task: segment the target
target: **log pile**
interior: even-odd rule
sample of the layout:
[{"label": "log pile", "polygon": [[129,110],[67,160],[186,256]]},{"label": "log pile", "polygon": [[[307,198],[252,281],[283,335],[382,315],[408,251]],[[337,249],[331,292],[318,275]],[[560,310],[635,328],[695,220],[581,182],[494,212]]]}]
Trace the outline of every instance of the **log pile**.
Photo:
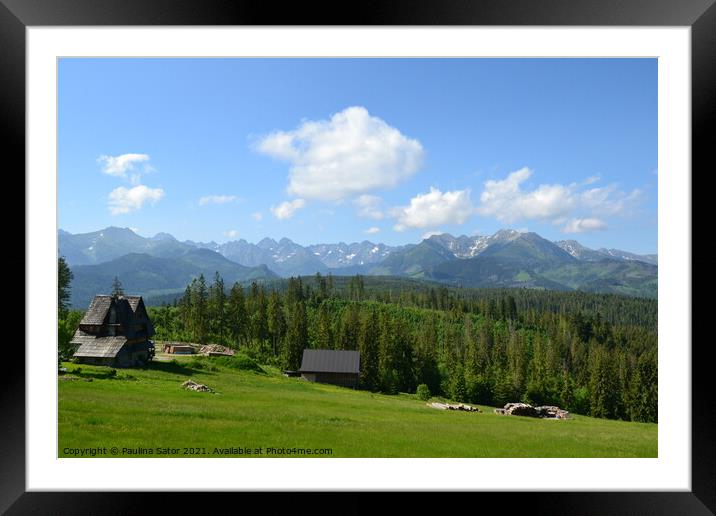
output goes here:
[{"label": "log pile", "polygon": [[497,414],[521,416],[552,419],[572,419],[568,412],[556,406],[548,406],[532,407],[531,405],[523,403],[508,403],[501,409],[498,408],[493,411]]},{"label": "log pile", "polygon": [[463,404],[462,403],[458,404],[450,404],[435,402],[427,404],[433,408],[444,410],[456,410],[472,412],[480,412],[478,408]]},{"label": "log pile", "polygon": [[537,412],[538,410],[539,417],[543,418],[558,419],[571,419],[569,412],[560,408],[556,406],[542,406],[540,407],[536,407]]},{"label": "log pile", "polygon": [[188,380],[182,383],[183,388],[200,392],[213,392],[208,386],[194,382],[193,380]]},{"label": "log pile", "polygon": [[236,352],[232,349],[221,345],[215,344],[209,344],[201,347],[199,353],[210,356],[233,356]]}]

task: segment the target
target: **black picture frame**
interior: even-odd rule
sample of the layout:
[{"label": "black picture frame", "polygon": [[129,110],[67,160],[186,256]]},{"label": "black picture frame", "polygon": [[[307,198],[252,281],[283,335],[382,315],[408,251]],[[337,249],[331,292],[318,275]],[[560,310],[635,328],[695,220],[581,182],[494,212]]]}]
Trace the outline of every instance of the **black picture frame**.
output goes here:
[{"label": "black picture frame", "polygon": [[[12,156],[16,171],[25,169],[25,28],[31,26],[146,25],[459,25],[684,26],[691,27],[692,73],[692,170],[705,171],[713,141],[707,124],[716,112],[716,0],[440,0],[397,0],[380,2],[334,3],[328,5],[285,2],[279,6],[270,2],[207,0],[0,0],[0,111],[6,136],[0,144],[6,157]],[[716,509],[716,441],[713,430],[715,419],[710,398],[709,379],[712,374],[708,353],[709,341],[692,346],[692,490],[688,492],[644,492],[478,493],[480,507],[509,495],[511,508],[522,505],[533,513],[570,514],[712,514]],[[212,496],[211,506],[216,507],[232,495],[216,493],[191,494],[111,493],[25,492],[25,357],[18,353],[11,368],[3,369],[0,393],[0,512],[11,514],[131,514],[143,511],[149,498],[159,498],[163,509],[189,511],[207,506],[206,496]],[[244,510],[253,502],[270,505],[271,511],[301,508],[294,494],[240,493]],[[364,510],[373,504],[354,494],[355,500],[340,512]],[[308,494],[310,507],[329,506],[319,494]],[[18,270],[24,261],[24,252],[15,252],[9,263]],[[412,502],[423,506],[425,497],[413,493]]]}]

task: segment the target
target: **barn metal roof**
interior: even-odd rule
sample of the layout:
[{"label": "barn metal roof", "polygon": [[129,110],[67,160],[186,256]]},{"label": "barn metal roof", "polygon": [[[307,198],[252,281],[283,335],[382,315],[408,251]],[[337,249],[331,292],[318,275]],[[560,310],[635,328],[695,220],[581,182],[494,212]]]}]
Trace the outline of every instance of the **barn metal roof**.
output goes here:
[{"label": "barn metal roof", "polygon": [[302,373],[325,372],[346,373],[360,373],[360,351],[334,350],[312,349],[304,349],[301,367],[299,371]]}]

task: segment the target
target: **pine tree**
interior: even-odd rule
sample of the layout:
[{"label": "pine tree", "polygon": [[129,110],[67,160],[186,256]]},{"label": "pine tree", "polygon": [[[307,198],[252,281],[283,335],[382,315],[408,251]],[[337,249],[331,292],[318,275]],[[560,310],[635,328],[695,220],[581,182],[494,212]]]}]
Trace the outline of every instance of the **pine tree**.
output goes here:
[{"label": "pine tree", "polygon": [[646,422],[658,422],[658,381],[657,360],[654,352],[642,354],[639,358],[633,374],[631,389],[631,406],[630,411],[631,419],[635,421]]},{"label": "pine tree", "polygon": [[66,317],[69,308],[70,296],[70,285],[73,278],[73,274],[66,262],[65,258],[62,255],[58,260],[58,311],[60,319],[62,319]]},{"label": "pine tree", "polygon": [[316,338],[316,346],[320,349],[330,349],[335,346],[328,301],[326,299],[319,305],[317,317]]},{"label": "pine tree", "polygon": [[208,324],[207,304],[208,297],[206,281],[202,272],[196,282],[195,288],[192,292],[192,307],[193,339],[202,344],[206,343]]},{"label": "pine tree", "polygon": [[361,326],[359,336],[359,345],[361,369],[360,374],[360,383],[362,388],[373,391],[377,390],[380,384],[379,365],[379,324],[377,315],[375,310],[371,309],[365,313],[361,322]]},{"label": "pine tree", "polygon": [[426,384],[432,393],[439,393],[441,380],[436,351],[437,335],[435,320],[431,317],[420,329],[418,336],[416,354],[416,373],[419,382]]},{"label": "pine tree", "polygon": [[243,289],[237,281],[232,287],[227,304],[227,316],[229,331],[232,340],[239,346],[246,341],[248,326],[248,318]]},{"label": "pine tree", "polygon": [[351,304],[344,309],[341,319],[340,330],[340,349],[349,350],[353,350],[357,349],[358,343],[358,336],[360,329],[359,315],[357,305]]},{"label": "pine tree", "polygon": [[290,370],[298,370],[300,366],[303,352],[303,350],[308,348],[308,333],[306,309],[304,301],[300,301],[295,304],[290,316],[287,333],[284,344],[282,360],[284,367]]},{"label": "pine tree", "polygon": [[268,310],[268,330],[272,345],[272,351],[274,356],[278,356],[278,344],[283,341],[286,331],[286,323],[283,306],[280,297],[276,291],[272,291],[269,297]]},{"label": "pine tree", "polygon": [[224,343],[224,329],[226,325],[225,315],[226,301],[226,296],[224,282],[217,270],[215,274],[214,282],[209,289],[208,304],[208,312],[209,326],[211,333],[217,337],[219,342]]},{"label": "pine tree", "polygon": [[252,337],[258,341],[261,347],[269,339],[268,328],[268,303],[266,297],[264,286],[260,286],[257,290],[252,304],[254,311],[251,315],[251,321]]},{"label": "pine tree", "polygon": [[463,367],[459,364],[452,373],[451,376],[451,396],[454,400],[462,402],[467,401],[467,391]]},{"label": "pine tree", "polygon": [[117,276],[115,276],[112,285],[111,295],[114,296],[122,296],[124,295],[124,291],[121,283]]},{"label": "pine tree", "polygon": [[592,417],[611,418],[615,417],[616,399],[616,387],[615,376],[609,354],[605,347],[597,344],[595,340],[592,340],[590,358],[590,377],[589,381],[590,403],[590,414]]}]

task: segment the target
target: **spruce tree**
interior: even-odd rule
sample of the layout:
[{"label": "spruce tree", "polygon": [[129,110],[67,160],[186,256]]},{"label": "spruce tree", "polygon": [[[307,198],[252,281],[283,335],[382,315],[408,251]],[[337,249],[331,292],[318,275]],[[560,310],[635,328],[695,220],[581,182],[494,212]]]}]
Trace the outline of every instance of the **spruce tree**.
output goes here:
[{"label": "spruce tree", "polygon": [[319,305],[317,317],[316,338],[316,346],[320,349],[330,349],[336,346],[333,335],[329,305],[329,301],[325,300]]},{"label": "spruce tree", "polygon": [[111,291],[111,295],[114,296],[122,296],[124,295],[124,291],[121,283],[118,277],[116,276],[115,276],[112,283]]},{"label": "spruce tree", "polygon": [[359,338],[360,364],[360,383],[362,388],[373,391],[378,390],[380,382],[379,369],[379,326],[377,314],[373,308],[365,313],[361,323]]},{"label": "spruce tree", "polygon": [[290,316],[286,337],[284,345],[282,359],[284,367],[290,370],[299,370],[301,363],[303,350],[308,348],[308,333],[306,309],[304,301],[300,301],[295,304]]},{"label": "spruce tree", "polygon": [[279,344],[283,339],[286,332],[286,323],[283,306],[280,297],[276,291],[272,291],[269,297],[268,308],[268,331],[272,344],[272,351],[274,356],[278,355]]},{"label": "spruce tree", "polygon": [[227,303],[227,316],[229,331],[232,340],[238,348],[246,341],[248,328],[248,318],[243,289],[238,282],[232,286]]},{"label": "spruce tree", "polygon": [[73,278],[73,274],[66,262],[65,258],[62,255],[58,260],[58,307],[59,317],[62,319],[66,317],[69,308],[70,296],[70,285]]}]

